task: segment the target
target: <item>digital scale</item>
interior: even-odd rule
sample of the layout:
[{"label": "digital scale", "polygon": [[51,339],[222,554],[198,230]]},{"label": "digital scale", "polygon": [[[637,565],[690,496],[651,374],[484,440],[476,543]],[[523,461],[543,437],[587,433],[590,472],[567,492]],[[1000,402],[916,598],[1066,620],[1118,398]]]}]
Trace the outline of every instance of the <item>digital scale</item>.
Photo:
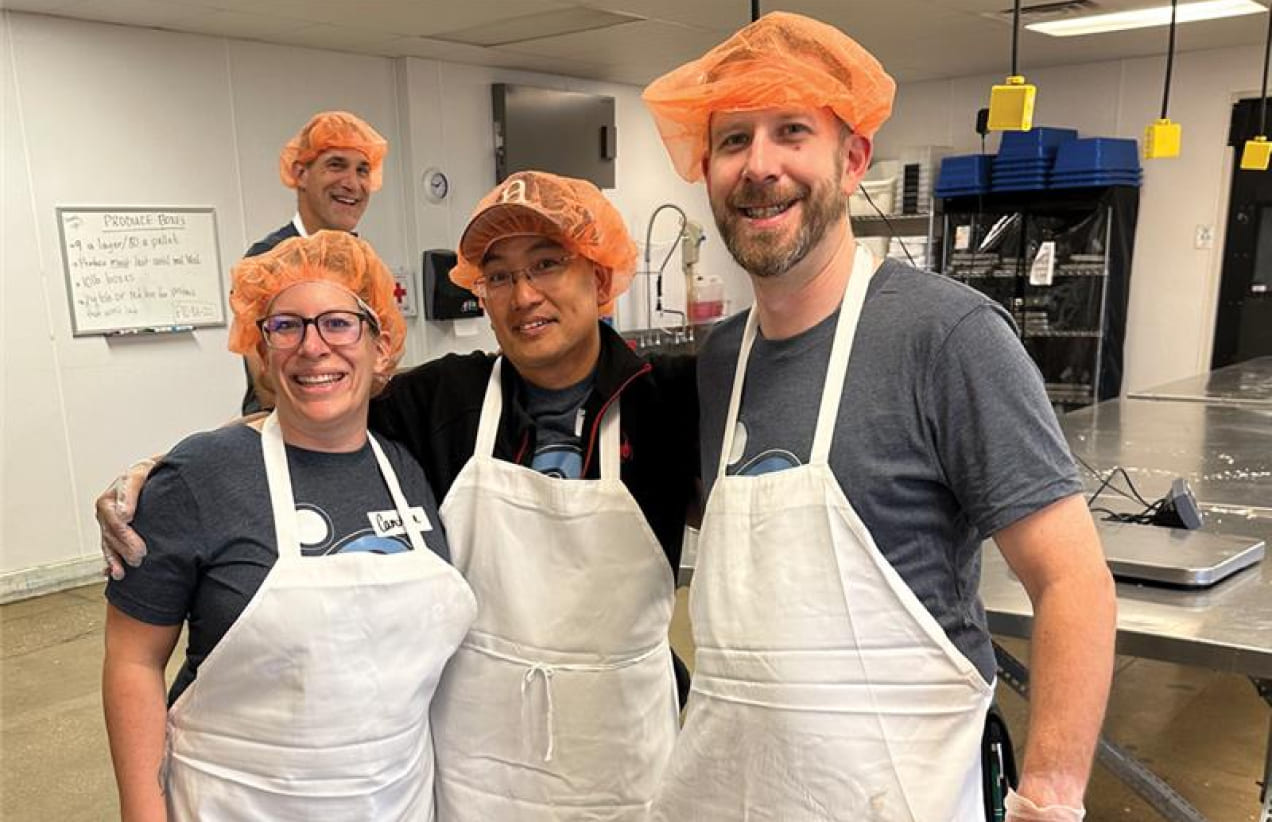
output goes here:
[{"label": "digital scale", "polygon": [[1208,587],[1261,560],[1265,554],[1265,541],[1261,539],[1155,526],[1097,520],[1097,526],[1108,566],[1115,577],[1122,580],[1148,582],[1193,588]]}]

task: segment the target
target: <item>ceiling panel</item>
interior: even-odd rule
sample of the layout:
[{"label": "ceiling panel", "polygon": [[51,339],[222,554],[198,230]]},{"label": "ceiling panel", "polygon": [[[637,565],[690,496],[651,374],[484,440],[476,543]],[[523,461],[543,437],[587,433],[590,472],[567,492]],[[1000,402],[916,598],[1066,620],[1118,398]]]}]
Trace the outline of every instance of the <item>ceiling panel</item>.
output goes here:
[{"label": "ceiling panel", "polygon": [[631,14],[642,17],[728,33],[750,22],[750,0],[577,0],[583,5]]},{"label": "ceiling panel", "polygon": [[[389,56],[407,55],[466,63],[520,68],[641,85],[711,48],[749,20],[750,0],[381,0],[1,0],[5,7],[95,20]],[[1010,26],[985,15],[1011,6],[1008,0],[791,0],[761,4],[805,13],[841,27],[877,55],[900,82],[984,74],[1005,75],[1009,68]],[[624,13],[647,19],[597,30],[541,38],[489,50],[440,41],[444,34],[529,15],[582,6]],[[1167,32],[1160,28],[1076,38],[1054,38],[1023,31],[1021,42],[1021,68],[1027,75],[1031,68],[1112,60],[1164,53]],[[1266,18],[1246,17],[1186,25],[1179,29],[1180,50],[1213,49],[1262,43]],[[1142,6],[1152,0],[1098,0],[1108,10]]]},{"label": "ceiling panel", "polygon": [[357,29],[347,26],[337,26],[326,24],[315,24],[276,35],[271,41],[284,44],[378,55],[395,56],[394,43],[402,38],[381,32]]},{"label": "ceiling panel", "polygon": [[179,5],[159,0],[87,0],[58,12],[63,15],[82,19],[144,27],[170,28],[180,30],[198,30],[182,25],[207,14],[207,9]]},{"label": "ceiling panel", "polygon": [[660,21],[648,20],[628,23],[599,30],[538,39],[499,47],[506,51],[536,54],[595,63],[601,65],[630,62],[635,55],[648,55],[661,69],[660,73],[706,51],[720,41],[721,33]]},{"label": "ceiling panel", "polygon": [[0,8],[7,10],[25,12],[51,14],[62,14],[68,9],[75,6],[84,4],[85,0],[0,0]]},{"label": "ceiling panel", "polygon": [[405,36],[427,36],[474,27],[505,19],[567,8],[572,4],[557,0],[461,0],[454,2],[395,0],[361,0],[361,2],[343,2],[333,3],[321,13],[324,22],[353,25],[362,28],[389,31]]},{"label": "ceiling panel", "polygon": [[481,65],[549,73],[556,73],[574,77],[595,78],[603,67],[585,62],[469,45],[425,38],[403,38],[392,43],[399,55],[473,65]]},{"label": "ceiling panel", "polygon": [[201,17],[191,20],[188,24],[196,27],[200,33],[217,36],[268,41],[287,32],[293,32],[313,24],[309,21],[236,11],[224,10],[211,10]]},{"label": "ceiling panel", "polygon": [[173,3],[203,6],[219,10],[247,12],[252,13],[267,13],[274,16],[308,20],[312,22],[324,22],[323,17],[338,3],[334,0],[168,0]]}]

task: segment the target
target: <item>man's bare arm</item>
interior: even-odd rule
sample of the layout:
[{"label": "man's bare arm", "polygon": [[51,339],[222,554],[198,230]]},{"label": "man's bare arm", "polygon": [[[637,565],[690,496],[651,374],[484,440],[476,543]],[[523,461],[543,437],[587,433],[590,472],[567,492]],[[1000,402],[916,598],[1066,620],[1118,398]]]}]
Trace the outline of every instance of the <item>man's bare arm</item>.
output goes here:
[{"label": "man's bare arm", "polygon": [[[1035,611],[1030,653],[1031,681],[1029,728],[1019,794],[1040,807],[1063,806],[1081,808],[1111,684],[1116,630],[1116,600],[1113,580],[1106,566],[1096,530],[1082,497],[1076,495],[1057,502],[1005,528],[994,536],[1000,551],[1027,591]],[[1037,817],[1016,814],[1015,819],[1069,818],[1073,816]]]}]

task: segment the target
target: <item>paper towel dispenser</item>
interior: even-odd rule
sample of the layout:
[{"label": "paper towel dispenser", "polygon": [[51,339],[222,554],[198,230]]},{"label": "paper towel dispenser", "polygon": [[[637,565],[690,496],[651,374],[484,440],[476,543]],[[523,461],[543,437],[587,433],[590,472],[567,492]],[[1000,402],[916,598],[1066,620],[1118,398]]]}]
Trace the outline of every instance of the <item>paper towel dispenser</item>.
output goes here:
[{"label": "paper towel dispenser", "polygon": [[434,249],[423,252],[423,274],[425,317],[430,320],[450,320],[484,316],[478,299],[475,294],[453,283],[448,276],[458,261],[454,251],[442,249]]}]

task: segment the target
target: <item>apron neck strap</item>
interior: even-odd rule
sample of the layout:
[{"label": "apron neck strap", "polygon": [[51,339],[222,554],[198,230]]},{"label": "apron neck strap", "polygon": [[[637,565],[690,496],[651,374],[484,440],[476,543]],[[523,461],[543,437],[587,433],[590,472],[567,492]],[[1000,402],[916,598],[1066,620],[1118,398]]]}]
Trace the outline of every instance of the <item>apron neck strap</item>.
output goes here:
[{"label": "apron neck strap", "polygon": [[821,400],[809,464],[828,465],[830,450],[840,408],[847,369],[867,291],[876,267],[872,252],[857,242],[852,269],[841,305]]},{"label": "apron neck strap", "polygon": [[[847,280],[838,318],[819,409],[809,464],[827,464],[848,364],[858,322],[863,308],[868,286],[876,267],[872,253],[858,242],[855,249],[851,273]],[[758,312],[753,305],[749,312],[739,351],[717,472],[718,479],[725,477],[731,454],[740,408],[749,357],[758,333]]]},{"label": "apron neck strap", "polygon": [[620,401],[616,397],[605,412],[601,424],[599,441],[600,455],[600,479],[621,479],[621,440],[620,417]]},{"label": "apron neck strap", "polygon": [[502,373],[503,357],[499,355],[494,362],[483,401],[474,451],[475,456],[493,457],[499,425],[503,409]]},{"label": "apron neck strap", "polygon": [[[269,490],[279,558],[299,558],[302,554],[295,508],[295,500],[285,448],[276,409],[265,420],[261,433],[267,483]],[[382,476],[413,551],[421,552],[427,549],[422,534],[421,525],[414,520],[395,472],[377,440],[368,431],[368,438]]]},{"label": "apron neck strap", "polygon": [[422,531],[422,524],[413,519],[411,507],[406,499],[394,470],[378,440],[368,431],[367,436],[384,481],[413,551],[419,553],[427,550]]},{"label": "apron neck strap", "polygon": [[717,470],[717,480],[722,479],[726,476],[726,470],[730,461],[740,408],[745,375],[758,324],[758,313],[754,303],[749,310],[739,351],[725,424],[724,433]]},{"label": "apron neck strap", "polygon": [[278,413],[275,409],[264,421],[261,431],[261,438],[267,482],[269,491],[279,559],[300,557],[301,553],[293,490],[287,461],[286,450],[278,418]]}]

